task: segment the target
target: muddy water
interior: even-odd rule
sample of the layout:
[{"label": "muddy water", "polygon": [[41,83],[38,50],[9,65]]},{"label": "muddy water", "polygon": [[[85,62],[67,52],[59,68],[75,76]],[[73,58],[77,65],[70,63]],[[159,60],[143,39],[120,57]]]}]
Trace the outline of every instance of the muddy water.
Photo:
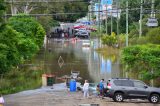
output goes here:
[{"label": "muddy water", "polygon": [[[60,77],[64,75],[70,75],[71,73],[71,71],[79,71],[80,73],[80,77],[82,77],[84,82],[84,79],[88,79],[91,82],[98,82],[103,78],[106,80],[113,77],[120,77],[122,76],[120,68],[119,58],[115,55],[113,57],[105,58],[96,52],[95,49],[101,46],[101,45],[98,39],[92,39],[88,42],[90,42],[90,46],[83,46],[83,44],[84,40],[80,39],[82,40],[60,39],[50,39],[45,42],[45,48],[39,53],[34,61],[32,61],[32,64],[40,64],[44,71],[44,73],[51,73],[56,75],[56,77]],[[56,80],[56,82],[61,82],[58,80]]]}]

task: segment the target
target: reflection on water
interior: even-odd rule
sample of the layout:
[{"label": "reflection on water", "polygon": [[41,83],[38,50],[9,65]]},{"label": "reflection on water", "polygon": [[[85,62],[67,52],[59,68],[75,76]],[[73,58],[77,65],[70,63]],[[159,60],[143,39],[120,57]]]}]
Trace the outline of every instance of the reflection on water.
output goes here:
[{"label": "reflection on water", "polygon": [[108,60],[104,60],[104,58],[102,58],[100,70],[102,74],[108,73],[109,75],[111,72],[111,66],[112,68],[111,64],[111,60],[107,59]]},{"label": "reflection on water", "polygon": [[[100,43],[98,39],[92,39],[90,45],[91,46],[83,46],[82,42],[84,41],[82,40],[59,40],[51,39],[47,41],[45,47],[46,47],[44,51],[45,51],[43,55],[39,56],[36,57],[38,57],[38,61],[33,61],[36,62],[44,61],[44,68],[45,72],[43,73],[52,73],[56,75],[58,77],[65,75],[69,75],[71,74],[71,70],[80,71],[80,77],[84,78],[82,79],[87,79],[91,82],[98,82],[103,78],[106,80],[112,77],[120,77],[120,70],[119,59],[114,59],[114,61],[113,62],[112,58],[105,58],[96,52],[95,49],[99,47],[100,45]],[[61,68],[60,68],[58,64],[58,60],[61,55],[62,59],[63,57],[64,63]],[[55,82],[59,82],[58,80]]]},{"label": "reflection on water", "polygon": [[[115,78],[122,77],[138,79],[139,76],[138,73],[131,73],[122,71],[122,68],[120,64],[119,51],[115,49],[107,47],[107,49],[105,49],[105,53],[99,54],[95,49],[105,45],[101,45],[99,40],[97,39],[91,39],[90,42],[90,46],[84,46],[83,41],[84,40],[64,39],[50,39],[44,42],[47,44],[43,46],[46,47],[40,51],[40,52],[32,62],[28,61],[29,65],[25,65],[30,67],[29,68],[35,69],[38,68],[33,66],[41,66],[37,69],[42,69],[45,71],[42,73],[51,73],[56,75],[56,77],[60,77],[66,75],[70,75],[72,70],[73,71],[79,71],[80,73],[80,77],[84,78],[80,82],[84,82],[85,78],[89,80],[89,82],[99,82],[102,78],[106,80],[110,78]],[[60,56],[64,59],[64,63],[61,68],[60,66],[59,68],[58,61],[58,60]],[[62,81],[60,80],[56,80],[57,83]]]}]

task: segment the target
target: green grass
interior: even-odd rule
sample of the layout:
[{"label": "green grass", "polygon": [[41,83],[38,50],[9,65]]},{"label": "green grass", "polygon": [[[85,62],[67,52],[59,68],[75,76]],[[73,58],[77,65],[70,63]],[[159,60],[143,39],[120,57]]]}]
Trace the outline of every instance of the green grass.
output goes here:
[{"label": "green grass", "polygon": [[10,94],[18,92],[25,90],[34,89],[39,88],[41,85],[41,81],[42,83],[41,79],[42,71],[40,70],[16,70],[18,69],[11,71],[8,73],[6,73],[0,81],[0,93],[4,95],[5,94]]}]

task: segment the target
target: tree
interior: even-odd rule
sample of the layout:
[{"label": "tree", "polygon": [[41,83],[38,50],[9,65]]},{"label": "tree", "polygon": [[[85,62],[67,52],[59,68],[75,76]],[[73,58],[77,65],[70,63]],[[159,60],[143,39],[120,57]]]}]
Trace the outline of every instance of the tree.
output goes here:
[{"label": "tree", "polygon": [[[128,24],[129,22],[129,30],[130,32],[133,28],[133,25],[137,26],[135,23],[137,22],[138,24],[140,17],[140,10],[136,8],[140,8],[141,4],[140,5],[140,0],[125,0],[121,0],[120,3],[122,10],[123,11],[125,11],[126,7],[126,2],[128,1],[129,17],[128,22],[129,20]],[[121,13],[123,14],[121,14],[120,23],[120,29],[121,27],[120,32],[121,33],[126,33],[126,14]]]},{"label": "tree", "polygon": [[74,22],[79,18],[86,16],[88,9],[88,3],[86,2],[81,2],[75,1],[77,2],[70,2],[58,3],[54,3],[56,4],[53,8],[52,6],[51,13],[55,14],[58,13],[78,13],[76,14],[64,14],[54,15],[53,18],[54,19],[58,21],[65,22]]},{"label": "tree", "polygon": [[143,79],[147,79],[148,80],[158,78],[160,75],[160,71],[159,67],[160,61],[160,45],[150,44],[146,45],[138,45],[127,47],[122,50],[121,59],[124,66],[126,66],[126,70],[127,70],[133,73],[137,73],[141,75]]},{"label": "tree", "polygon": [[10,27],[9,26],[5,26],[4,30],[1,32],[0,33],[0,74],[4,73],[5,72],[10,71],[13,67],[17,66],[20,62],[20,57],[17,47],[18,42],[19,38],[18,39],[19,33],[14,30]]},{"label": "tree", "polygon": [[51,16],[40,16],[38,19],[39,23],[41,23],[41,24],[44,28],[47,34],[51,33],[50,32],[50,28],[52,27],[59,26],[59,22],[55,20],[53,20]]},{"label": "tree", "polygon": [[[76,0],[72,2],[68,2],[64,0],[64,1],[59,0],[59,2],[54,2],[55,1],[53,0],[53,2],[33,2],[30,3],[25,0],[20,0],[23,2],[16,4],[12,4],[10,8],[8,4],[8,8],[12,9],[10,13],[15,14],[23,13],[28,14],[53,14],[53,16],[52,16],[54,20],[65,22],[73,22],[82,17],[86,16],[88,9],[89,1],[87,0],[83,0],[81,1],[77,0],[76,2]],[[66,13],[77,13],[75,14],[64,14]],[[59,13],[61,14],[56,14]]]},{"label": "tree", "polygon": [[32,57],[41,47],[43,43],[45,34],[45,32],[42,26],[32,17],[31,17],[28,15],[20,14],[22,15],[18,15],[14,17],[11,17],[9,20],[9,25],[13,27],[17,32],[21,33],[20,40],[17,47],[18,47],[18,49],[22,58],[24,59],[28,59]]},{"label": "tree", "polygon": [[4,30],[2,28],[5,24],[3,19],[4,13],[6,9],[6,7],[4,1],[5,0],[0,0],[0,31]]}]

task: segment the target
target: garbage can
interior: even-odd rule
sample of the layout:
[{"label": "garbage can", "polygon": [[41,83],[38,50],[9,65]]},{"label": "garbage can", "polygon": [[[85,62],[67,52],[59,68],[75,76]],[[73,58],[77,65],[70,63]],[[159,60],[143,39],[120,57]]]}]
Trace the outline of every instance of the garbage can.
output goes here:
[{"label": "garbage can", "polygon": [[54,78],[52,77],[47,77],[47,86],[52,86],[54,83]]},{"label": "garbage can", "polygon": [[70,92],[75,92],[76,90],[76,81],[74,80],[70,80]]},{"label": "garbage can", "polygon": [[43,74],[42,77],[42,86],[52,86],[55,82],[55,75],[51,74]]}]

